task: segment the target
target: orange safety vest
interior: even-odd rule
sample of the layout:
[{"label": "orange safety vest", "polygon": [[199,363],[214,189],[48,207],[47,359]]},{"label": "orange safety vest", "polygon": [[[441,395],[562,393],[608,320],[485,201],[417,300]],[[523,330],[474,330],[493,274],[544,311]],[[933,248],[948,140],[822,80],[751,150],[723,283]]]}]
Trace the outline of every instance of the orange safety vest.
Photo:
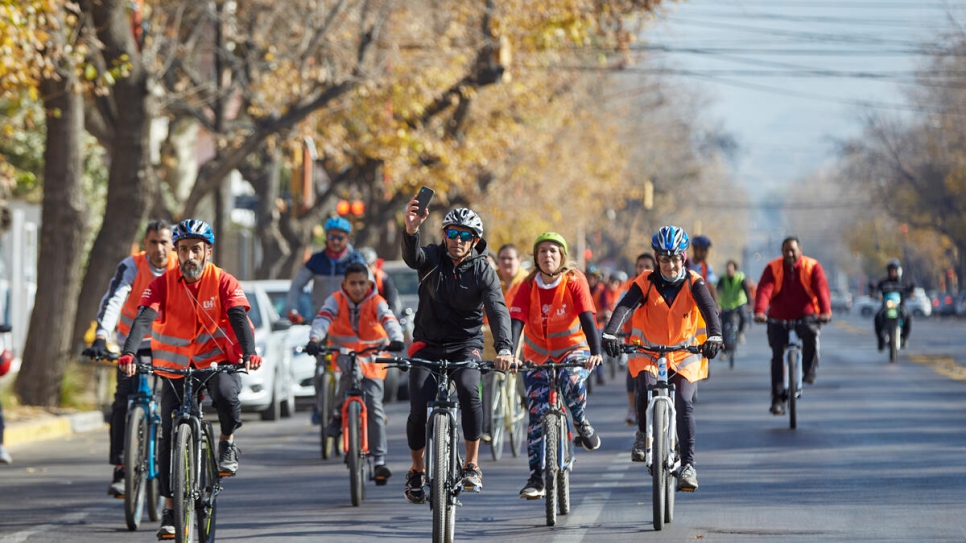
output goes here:
[{"label": "orange safety vest", "polygon": [[[648,269],[634,280],[645,295],[641,305],[634,313],[632,319],[632,337],[645,346],[665,345],[670,346],[684,344],[699,345],[705,341],[707,334],[705,322],[695,302],[690,287],[693,281],[702,278],[697,272],[689,271],[690,276],[686,286],[682,287],[670,308],[661,294],[651,287],[652,285],[648,277],[652,272]],[[669,368],[692,383],[708,377],[708,360],[701,355],[684,351],[667,354]],[[629,355],[628,365],[631,375],[636,377],[640,372],[646,370],[657,376],[657,356],[649,353],[633,353]]]},{"label": "orange safety vest", "polygon": [[586,338],[583,333],[578,315],[574,310],[575,304],[567,285],[570,278],[565,274],[554,290],[553,300],[548,311],[545,330],[544,328],[539,289],[534,278],[531,287],[530,311],[525,326],[523,352],[524,358],[540,365],[549,359],[557,363],[572,351],[589,348]]},{"label": "orange safety vest", "polygon": [[[359,331],[352,329],[348,299],[344,292],[340,290],[333,294],[338,302],[338,316],[331,324],[328,331],[328,339],[335,346],[348,350],[357,351],[377,345],[382,345],[388,343],[388,334],[378,318],[378,304],[385,301],[380,295],[371,296],[362,302],[359,308]],[[362,356],[357,359],[365,377],[372,379],[385,379],[388,368],[382,364],[374,364],[373,359],[378,353]]]},{"label": "orange safety vest", "polygon": [[[813,292],[812,285],[813,273],[818,262],[817,260],[803,255],[800,259],[801,274],[800,277],[802,285],[812,304],[815,314],[821,313],[817,295]],[[784,269],[784,259],[780,257],[769,262],[768,266],[771,270],[774,278],[774,288],[771,295],[771,299],[774,299],[780,291],[783,283]]]},{"label": "orange safety vest", "polygon": [[[145,252],[143,251],[133,256],[138,270],[134,280],[131,286],[131,290],[121,310],[121,314],[117,326],[117,331],[127,336],[137,314],[141,297],[144,291],[155,278]],[[179,262],[176,254],[172,250],[169,254],[166,266],[166,270],[179,267]],[[145,339],[150,339],[150,334],[146,334]]]},{"label": "orange safety vest", "polygon": [[384,278],[385,272],[378,268],[373,268],[372,270],[375,283],[377,291],[380,295],[384,295]]},{"label": "orange safety vest", "polygon": [[[156,322],[151,334],[152,357],[156,366],[183,369],[190,365],[197,368],[207,368],[213,363],[227,362],[237,363],[243,354],[237,338],[229,323],[220,298],[219,286],[222,270],[208,261],[201,276],[197,298],[187,290],[187,286],[182,283],[180,269],[168,270],[162,277],[166,285],[166,298],[162,308],[160,320]],[[165,375],[176,378],[182,376],[160,372]]]}]

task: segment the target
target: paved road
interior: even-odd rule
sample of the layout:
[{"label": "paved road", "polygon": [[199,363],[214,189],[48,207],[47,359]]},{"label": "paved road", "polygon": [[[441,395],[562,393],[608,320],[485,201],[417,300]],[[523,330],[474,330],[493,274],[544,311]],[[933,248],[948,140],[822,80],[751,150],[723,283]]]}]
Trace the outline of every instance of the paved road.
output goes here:
[{"label": "paved road", "polygon": [[[876,352],[870,331],[871,321],[849,316],[822,330],[823,360],[816,385],[806,390],[796,431],[787,429],[787,419],[768,414],[767,350],[762,326],[753,327],[733,372],[716,364],[711,380],[700,386],[697,459],[701,489],[691,495],[678,495],[675,523],[656,533],[650,523],[650,486],[641,465],[628,462],[633,432],[622,421],[626,409],[622,385],[609,384],[594,391],[589,412],[605,443],[598,452],[580,452],[572,479],[573,511],[555,529],[543,525],[543,503],[521,501],[516,497],[526,478],[525,460],[506,457],[499,463],[483,461],[485,492],[465,497],[458,512],[457,535],[463,541],[577,542],[590,541],[839,542],[966,541],[966,383],[932,369],[952,362],[966,346],[966,326],[958,322],[915,322],[914,342],[898,363],[889,365],[886,354]],[[338,462],[318,460],[316,433],[305,412],[279,424],[249,420],[239,434],[242,468],[219,499],[219,541],[310,542],[425,541],[431,536],[429,507],[408,505],[401,495],[407,455],[404,437],[405,405],[390,405],[391,463],[396,474],[387,487],[370,487],[368,500],[359,509],[349,506],[346,470]],[[154,522],[133,535],[124,528],[122,502],[107,498],[106,431],[15,449],[17,463],[0,469],[0,543],[154,541]]]}]

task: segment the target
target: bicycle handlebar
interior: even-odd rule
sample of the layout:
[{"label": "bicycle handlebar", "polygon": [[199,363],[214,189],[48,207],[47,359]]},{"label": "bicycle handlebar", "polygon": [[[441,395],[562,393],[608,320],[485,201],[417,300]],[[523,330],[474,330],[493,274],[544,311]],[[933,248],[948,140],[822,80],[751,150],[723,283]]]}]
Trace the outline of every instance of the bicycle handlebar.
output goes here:
[{"label": "bicycle handlebar", "polygon": [[121,356],[119,353],[109,352],[104,356],[93,356],[89,353],[89,349],[84,349],[81,354],[83,363],[98,366],[114,366],[114,364]]},{"label": "bicycle handlebar", "polygon": [[657,354],[666,354],[681,351],[686,351],[695,354],[702,354],[702,349],[700,345],[680,345],[668,346],[660,345],[650,346],[635,344],[625,344],[623,347],[624,352],[628,354],[647,352]]},{"label": "bicycle handlebar", "polygon": [[454,369],[466,368],[477,369],[483,371],[502,371],[496,369],[492,361],[477,360],[473,359],[460,361],[453,361],[443,360],[435,361],[416,358],[391,356],[393,357],[380,357],[375,360],[375,363],[386,364],[392,367],[404,368],[407,369],[413,365],[425,367],[431,369],[456,368]]},{"label": "bicycle handlebar", "polygon": [[534,370],[544,370],[544,371],[561,368],[583,368],[588,358],[580,358],[570,362],[551,362],[537,363],[528,359],[521,365],[514,364],[510,369],[521,369],[529,371]]},{"label": "bicycle handlebar", "polygon": [[244,368],[244,366],[239,364],[226,364],[220,365],[216,363],[212,364],[212,367],[204,368],[198,368],[188,367],[183,369],[162,367],[152,364],[148,364],[137,362],[135,366],[138,373],[153,373],[157,371],[186,376],[190,375],[203,374],[213,375],[216,373],[226,373],[230,374],[237,373],[248,373]]},{"label": "bicycle handlebar", "polygon": [[[801,324],[810,324],[813,320],[804,318],[785,320],[787,319],[777,319],[769,317],[767,320],[768,324],[773,324],[778,326],[789,327],[797,326]],[[818,323],[817,318],[814,322]]]}]

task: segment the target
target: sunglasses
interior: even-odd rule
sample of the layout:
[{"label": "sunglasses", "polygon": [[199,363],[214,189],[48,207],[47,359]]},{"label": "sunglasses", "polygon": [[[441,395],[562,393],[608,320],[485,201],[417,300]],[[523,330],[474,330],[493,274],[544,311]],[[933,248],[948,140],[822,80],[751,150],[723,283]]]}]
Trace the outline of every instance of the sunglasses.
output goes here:
[{"label": "sunglasses", "polygon": [[666,265],[672,263],[679,264],[683,262],[683,256],[679,255],[669,256],[663,255],[657,257],[658,262]]},{"label": "sunglasses", "polygon": [[459,240],[465,242],[469,242],[473,240],[475,236],[472,232],[464,231],[453,229],[449,229],[445,231],[446,237],[451,240],[459,238]]},{"label": "sunglasses", "polygon": [[346,239],[346,235],[342,234],[327,234],[327,239],[334,241],[341,241],[345,239]]}]

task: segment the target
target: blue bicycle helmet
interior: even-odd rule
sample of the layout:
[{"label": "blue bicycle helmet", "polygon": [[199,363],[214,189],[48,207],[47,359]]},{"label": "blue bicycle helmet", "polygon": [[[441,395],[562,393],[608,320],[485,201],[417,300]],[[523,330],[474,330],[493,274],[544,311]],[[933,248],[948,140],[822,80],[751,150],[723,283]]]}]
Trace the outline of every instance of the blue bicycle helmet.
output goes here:
[{"label": "blue bicycle helmet", "polygon": [[690,240],[688,234],[681,228],[669,225],[661,228],[652,238],[652,248],[657,255],[667,255],[669,256],[685,254],[690,244]]},{"label": "blue bicycle helmet", "polygon": [[335,217],[327,219],[324,225],[324,231],[327,232],[334,229],[343,231],[347,233],[351,233],[352,229],[351,223],[347,219],[340,217]]},{"label": "blue bicycle helmet", "polygon": [[172,241],[175,245],[180,239],[200,239],[206,242],[210,245],[214,245],[215,241],[215,237],[212,229],[208,223],[197,219],[186,219],[175,226],[172,231]]},{"label": "blue bicycle helmet", "polygon": [[707,237],[703,235],[695,236],[691,241],[692,245],[696,248],[711,248],[712,244],[711,240]]}]

